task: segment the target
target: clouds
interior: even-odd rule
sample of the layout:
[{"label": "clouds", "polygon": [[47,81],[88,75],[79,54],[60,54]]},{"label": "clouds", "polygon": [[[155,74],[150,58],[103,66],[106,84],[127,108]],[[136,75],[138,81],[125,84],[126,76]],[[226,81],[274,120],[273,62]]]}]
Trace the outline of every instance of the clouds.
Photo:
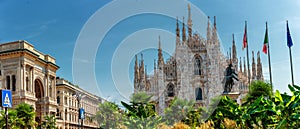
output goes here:
[{"label": "clouds", "polygon": [[33,24],[19,28],[16,29],[19,29],[21,31],[27,31],[25,30],[29,29],[34,31],[31,33],[27,33],[29,34],[25,36],[24,39],[31,39],[41,35],[42,34],[47,31],[47,30],[51,24],[53,24],[57,23],[57,19],[53,19],[46,21],[42,23]]}]

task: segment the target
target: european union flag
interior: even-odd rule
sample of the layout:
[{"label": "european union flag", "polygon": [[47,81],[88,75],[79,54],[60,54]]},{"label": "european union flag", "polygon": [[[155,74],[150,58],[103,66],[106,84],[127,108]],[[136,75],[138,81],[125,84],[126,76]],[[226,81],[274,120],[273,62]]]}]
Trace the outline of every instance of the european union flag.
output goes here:
[{"label": "european union flag", "polygon": [[289,48],[293,46],[292,40],[289,29],[288,22],[287,20],[287,45]]}]

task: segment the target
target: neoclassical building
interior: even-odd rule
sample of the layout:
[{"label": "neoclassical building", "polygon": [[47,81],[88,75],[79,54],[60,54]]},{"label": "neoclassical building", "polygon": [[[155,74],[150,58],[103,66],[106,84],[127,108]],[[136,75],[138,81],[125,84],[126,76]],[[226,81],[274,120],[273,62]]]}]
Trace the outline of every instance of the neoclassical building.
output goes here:
[{"label": "neoclassical building", "polygon": [[[164,43],[159,36],[158,42],[158,53],[157,60],[154,60],[154,72],[152,75],[148,75],[146,71],[142,53],[140,59],[135,55],[134,76],[134,92],[145,92],[152,96],[153,102],[156,103],[156,109],[159,114],[163,114],[164,110],[175,97],[183,99],[194,100],[198,106],[206,106],[210,104],[211,99],[222,94],[224,90],[225,76],[225,70],[228,65],[232,64],[235,71],[238,75],[240,81],[235,83],[232,91],[240,94],[244,94],[248,92],[248,83],[247,78],[246,65],[244,65],[244,73],[242,69],[242,64],[240,64],[240,70],[238,70],[238,61],[235,42],[233,36],[232,47],[228,56],[226,56],[221,52],[219,39],[217,33],[216,17],[214,17],[213,25],[211,28],[209,16],[208,18],[206,39],[199,34],[193,32],[193,24],[190,6],[188,6],[188,12],[187,25],[186,25],[183,17],[183,21],[182,26],[180,26],[177,18],[176,28],[175,51],[169,59],[165,60],[162,52],[161,43]],[[262,80],[262,67],[258,52],[257,67],[255,64],[253,53],[252,75],[251,80]]]},{"label": "neoclassical building", "polygon": [[91,94],[78,87],[73,85],[65,80],[56,77],[56,72],[59,68],[52,56],[42,53],[35,49],[33,45],[23,40],[5,43],[0,44],[0,89],[8,89],[12,91],[13,108],[20,103],[24,102],[33,106],[37,115],[35,119],[39,124],[45,115],[56,115],[58,119],[56,124],[62,129],[74,129],[78,119],[78,107],[76,99],[75,93],[80,93],[85,96],[81,101],[80,106],[85,108],[86,114],[86,118],[84,121],[84,128],[97,128],[97,123],[91,119],[92,115],[96,114],[98,104],[101,103],[101,98]]},{"label": "neoclassical building", "polygon": [[86,91],[77,86],[62,78],[57,77],[56,81],[57,97],[57,101],[58,107],[56,112],[57,120],[57,124],[59,128],[72,129],[78,128],[78,102],[77,100],[76,93],[81,93],[80,107],[81,107],[85,109],[85,120],[83,121],[83,125],[85,129],[87,129],[98,128],[99,126],[97,122],[93,117],[96,113],[98,110],[98,104],[101,103],[102,99],[101,98]]},{"label": "neoclassical building", "polygon": [[0,57],[1,81],[0,86],[5,89],[9,89],[12,91],[13,101],[13,107],[22,102],[28,103],[34,107],[36,111],[36,121],[39,122],[43,119],[42,116],[51,114],[55,115],[57,105],[56,100],[56,87],[55,83],[56,73],[59,67],[55,64],[55,59],[49,55],[44,54],[35,49],[32,45],[25,41],[21,40],[13,42],[5,43],[0,45]]}]

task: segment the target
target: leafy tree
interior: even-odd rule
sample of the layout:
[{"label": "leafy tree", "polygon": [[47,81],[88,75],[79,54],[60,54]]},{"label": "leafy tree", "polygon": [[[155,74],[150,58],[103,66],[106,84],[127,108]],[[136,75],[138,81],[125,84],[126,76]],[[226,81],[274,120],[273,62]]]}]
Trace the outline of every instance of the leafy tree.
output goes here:
[{"label": "leafy tree", "polygon": [[107,129],[113,128],[117,128],[121,123],[122,118],[122,114],[120,113],[120,109],[115,103],[107,102],[103,102],[105,103],[99,104],[99,106],[98,111],[94,117],[97,121],[99,123],[100,127]]},{"label": "leafy tree", "polygon": [[266,98],[271,98],[272,94],[272,90],[271,85],[270,83],[267,83],[263,81],[253,81],[250,85],[250,90],[246,97],[246,104],[250,102],[254,102],[254,100],[255,100],[261,96],[268,97]]},{"label": "leafy tree", "polygon": [[181,99],[175,97],[172,101],[169,107],[165,109],[165,114],[164,119],[168,125],[173,125],[174,123],[183,121],[187,116],[190,111],[194,110],[194,103],[195,102]]},{"label": "leafy tree", "polygon": [[55,115],[49,115],[51,116],[47,115],[45,116],[44,117],[44,121],[41,123],[42,124],[38,126],[38,129],[58,129],[56,126],[56,120]]},{"label": "leafy tree", "polygon": [[18,119],[19,118],[22,118],[23,122],[24,120],[25,125],[21,127],[24,128],[33,128],[35,125],[36,124],[35,119],[35,115],[34,108],[30,105],[25,103],[21,103],[17,105],[15,109],[17,114]]}]

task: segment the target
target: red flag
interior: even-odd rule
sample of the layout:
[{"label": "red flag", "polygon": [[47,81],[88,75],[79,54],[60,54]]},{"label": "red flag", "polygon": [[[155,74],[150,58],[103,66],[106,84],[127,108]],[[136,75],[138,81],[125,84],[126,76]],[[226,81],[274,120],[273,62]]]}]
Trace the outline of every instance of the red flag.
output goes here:
[{"label": "red flag", "polygon": [[247,22],[245,22],[245,27],[243,41],[243,45],[242,49],[246,48],[247,46]]}]

